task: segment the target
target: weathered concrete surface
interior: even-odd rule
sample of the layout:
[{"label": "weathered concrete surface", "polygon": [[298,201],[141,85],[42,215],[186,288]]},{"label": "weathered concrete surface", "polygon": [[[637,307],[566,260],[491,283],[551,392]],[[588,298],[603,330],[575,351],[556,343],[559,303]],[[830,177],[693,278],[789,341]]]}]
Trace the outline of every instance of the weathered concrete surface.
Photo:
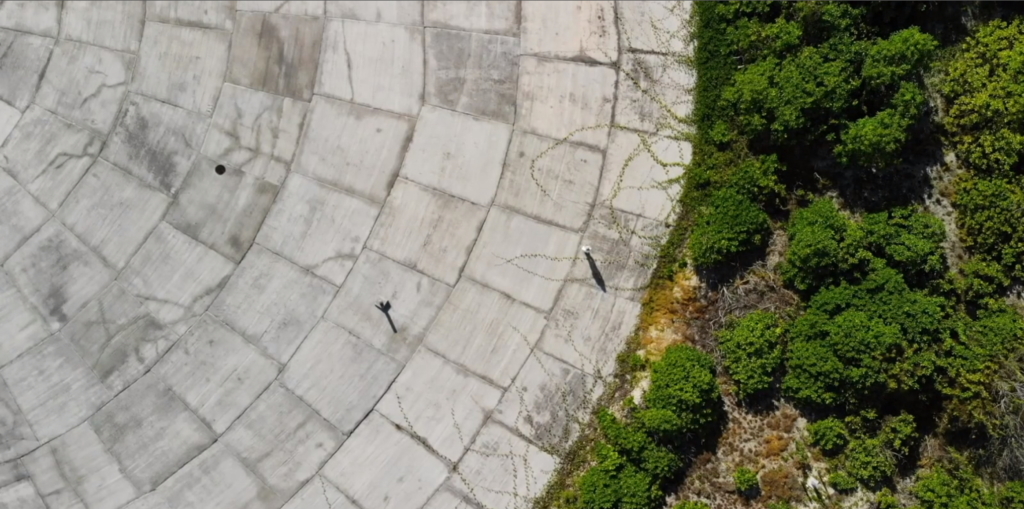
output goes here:
[{"label": "weathered concrete surface", "polygon": [[207,115],[211,114],[224,79],[230,43],[230,34],[224,31],[152,23],[148,23],[139,53],[139,62],[130,87],[131,92],[142,94],[193,111]]},{"label": "weathered concrete surface", "polygon": [[477,500],[485,507],[514,507],[518,500],[531,498],[539,494],[555,469],[556,459],[525,441],[494,421],[489,421],[476,438],[470,450],[460,463],[459,468],[460,475],[450,480],[451,485],[465,492],[473,491]]},{"label": "weathered concrete surface", "polygon": [[427,1],[424,5],[424,17],[426,26],[515,37],[519,35],[520,19],[521,15],[520,2],[503,0],[472,2],[444,0],[440,1]]},{"label": "weathered concrete surface", "polygon": [[50,61],[35,98],[35,103],[67,119],[105,134],[111,129],[120,104],[127,93],[129,78],[136,59],[131,55],[84,44],[61,40],[54,48]]},{"label": "weathered concrete surface", "polygon": [[19,31],[32,33],[48,37],[57,37],[61,13],[61,2],[56,0],[17,0],[15,1],[7,1],[0,5],[0,27]]},{"label": "weathered concrete surface", "polygon": [[524,53],[561,59],[610,63],[617,59],[618,45],[614,13],[614,1],[570,1],[552,2],[534,1],[522,1],[522,36]]},{"label": "weathered concrete surface", "polygon": [[641,135],[632,131],[616,130],[611,135],[599,193],[599,202],[604,206],[658,220],[668,219],[681,187],[671,184],[683,174],[683,165],[665,166],[657,164],[656,159],[672,163],[688,163],[693,155],[689,143],[672,140],[654,135]]},{"label": "weathered concrete surface", "polygon": [[323,18],[257,13],[239,13],[239,26],[235,28],[231,45],[232,49],[227,72],[227,82],[258,90],[308,101],[312,95],[317,61],[319,57],[323,28]]},{"label": "weathered concrete surface", "polygon": [[50,218],[50,213],[19,184],[4,171],[0,171],[0,264],[4,261]]},{"label": "weathered concrete surface", "polygon": [[[447,30],[427,29],[426,34],[426,68],[425,103],[434,105],[511,124],[515,117],[519,47],[519,40],[515,38]],[[491,5],[496,2],[488,2],[483,5]],[[462,1],[456,5],[466,5]]]},{"label": "weathered concrete surface", "polygon": [[375,22],[419,26],[423,24],[423,2],[419,0],[356,0],[352,1],[341,0],[337,1],[326,2],[326,13],[327,17],[333,17]]},{"label": "weathered concrete surface", "polygon": [[0,29],[0,68],[5,69],[0,75],[0,99],[21,111],[25,110],[31,102],[43,75],[49,56],[55,41],[50,38],[24,33]]},{"label": "weathered concrete surface", "polygon": [[174,0],[170,1],[149,1],[146,5],[146,20],[172,24],[227,30],[233,30],[235,19],[235,1]]},{"label": "weathered concrete surface", "polygon": [[60,30],[60,38],[87,43],[124,52],[135,53],[139,51],[143,33],[146,6],[143,2],[128,0],[124,1],[86,1],[65,3]]},{"label": "weathered concrete surface", "polygon": [[611,122],[616,78],[613,70],[608,67],[530,57],[522,57],[520,61],[520,72],[516,116],[516,128],[555,139],[562,139],[571,135],[570,141],[602,149],[606,146],[609,129],[607,125]]}]

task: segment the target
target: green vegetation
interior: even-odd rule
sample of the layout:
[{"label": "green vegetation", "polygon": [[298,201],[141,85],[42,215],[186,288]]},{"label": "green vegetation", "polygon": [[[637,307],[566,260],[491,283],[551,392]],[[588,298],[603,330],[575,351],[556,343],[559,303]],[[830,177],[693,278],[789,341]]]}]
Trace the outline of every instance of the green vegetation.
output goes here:
[{"label": "green vegetation", "polygon": [[737,491],[748,496],[755,494],[759,487],[759,481],[756,472],[746,467],[740,467],[733,473],[733,478]]},{"label": "green vegetation", "polygon": [[782,360],[782,350],[781,339],[784,329],[778,317],[773,313],[758,311],[744,317],[728,328],[721,331],[718,336],[726,367],[737,385],[738,393],[741,398],[747,398],[770,389],[776,372]]},{"label": "green vegetation", "polygon": [[835,454],[841,452],[849,442],[849,434],[844,423],[835,417],[831,417],[808,425],[808,430],[812,443],[827,454]]}]

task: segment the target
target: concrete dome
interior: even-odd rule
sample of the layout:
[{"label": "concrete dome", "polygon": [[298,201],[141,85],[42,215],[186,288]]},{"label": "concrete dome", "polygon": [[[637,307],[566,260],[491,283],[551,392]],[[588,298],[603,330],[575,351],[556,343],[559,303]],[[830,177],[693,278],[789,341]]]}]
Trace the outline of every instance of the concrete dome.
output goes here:
[{"label": "concrete dome", "polygon": [[[101,2],[7,1],[0,8],[0,509],[259,509],[526,507],[555,470],[557,453],[570,443],[635,325],[651,262],[651,241],[663,232],[673,193],[656,184],[680,175],[653,160],[685,160],[687,146],[659,136],[667,109],[686,114],[688,90],[659,83],[687,84],[689,75],[660,61],[686,44],[658,34],[678,33],[681,7],[671,3],[607,2]],[[670,98],[660,105],[637,85]]]}]

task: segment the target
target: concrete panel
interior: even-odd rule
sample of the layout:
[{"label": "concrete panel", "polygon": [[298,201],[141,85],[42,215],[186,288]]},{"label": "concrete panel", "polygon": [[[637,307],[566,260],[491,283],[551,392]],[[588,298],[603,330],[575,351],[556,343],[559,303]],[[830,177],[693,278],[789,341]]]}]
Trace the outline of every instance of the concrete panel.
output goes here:
[{"label": "concrete panel", "polygon": [[119,284],[114,283],[95,299],[62,330],[61,334],[74,345],[81,356],[88,363],[111,392],[116,393],[130,385],[152,367],[177,340],[179,336],[149,315],[140,301],[128,293]]},{"label": "concrete panel", "polygon": [[[518,75],[519,40],[515,38],[448,30],[426,29],[426,75],[425,98],[426,103],[511,124],[515,116]],[[481,2],[486,6],[497,2]],[[464,6],[465,2],[452,2]]]},{"label": "concrete panel", "polygon": [[422,28],[388,24],[379,24],[352,20],[330,19],[326,23],[315,93],[406,115],[416,116],[423,102],[424,64],[423,54],[424,40]]},{"label": "concrete panel", "polygon": [[589,419],[593,404],[603,391],[603,382],[545,353],[535,351],[529,358],[494,412],[494,419],[519,432],[524,436],[543,447],[566,451],[577,437],[581,427]]},{"label": "concrete panel", "polygon": [[400,431],[389,420],[375,413],[371,413],[324,468],[323,475],[352,497],[358,504],[366,509],[385,509],[423,506],[447,475],[447,466],[411,437]]},{"label": "concrete panel", "polygon": [[[647,289],[651,272],[657,260],[658,249],[667,234],[668,227],[663,223],[598,206],[595,210],[581,244],[591,247],[593,260],[604,282],[606,291],[613,295],[638,301],[642,298]],[[570,280],[585,286],[597,288],[590,262],[583,257],[577,257],[570,272]]]},{"label": "concrete panel", "polygon": [[380,209],[379,205],[342,192],[297,174],[291,174],[285,182],[256,239],[257,243],[322,277],[334,285],[340,285],[345,279],[373,226]]},{"label": "concrete panel", "polygon": [[520,76],[518,88],[516,119],[517,128],[554,139],[562,139],[571,135],[570,141],[602,149],[606,147],[609,128],[605,127],[611,122],[616,78],[615,71],[607,67],[526,57],[521,57],[520,62]]},{"label": "concrete panel", "polygon": [[688,163],[692,156],[692,148],[688,142],[647,135],[643,138],[637,133],[616,129],[611,134],[607,157],[599,193],[599,202],[605,206],[657,220],[667,221],[672,219],[673,207],[682,189],[682,183],[672,181],[681,177],[685,169],[682,165]]},{"label": "concrete panel", "polygon": [[122,472],[116,460],[106,449],[99,437],[86,422],[22,459],[26,468],[30,473],[34,484],[51,507],[68,507],[62,501],[67,498],[88,509],[117,509],[138,496],[137,490]]},{"label": "concrete panel", "polygon": [[150,313],[162,323],[169,325],[179,334],[183,334],[198,315],[205,311],[225,284],[235,267],[230,261],[164,223],[160,223],[133,259],[120,275],[118,281],[130,292],[143,301]]},{"label": "concrete panel", "polygon": [[4,338],[0,345],[0,366],[3,366],[43,340],[49,335],[47,325],[37,311],[24,298],[4,272],[0,271],[0,337]]},{"label": "concrete panel", "polygon": [[477,506],[471,504],[464,495],[458,493],[446,483],[430,499],[423,509],[477,509]]},{"label": "concrete panel", "polygon": [[181,184],[196,158],[210,120],[198,114],[138,95],[129,94],[117,126],[103,150],[101,157],[147,184],[157,188],[172,196]]},{"label": "concrete panel", "polygon": [[4,463],[0,463],[0,487],[4,487],[22,480],[28,479],[29,475],[19,460],[12,460]]},{"label": "concrete panel", "polygon": [[25,112],[0,151],[0,166],[4,169],[43,205],[51,211],[56,211],[78,181],[90,166],[100,150],[102,141],[87,130],[74,125],[34,105]]},{"label": "concrete panel", "polygon": [[[22,413],[4,381],[0,377],[0,463],[7,462],[20,457],[39,445],[33,432],[26,418]],[[0,486],[8,483],[0,482]]]},{"label": "concrete panel", "polygon": [[34,98],[38,85],[41,80],[55,40],[26,33],[0,29],[0,68],[4,68],[4,73],[0,74],[0,99],[21,111],[25,111]]},{"label": "concrete panel", "polygon": [[419,349],[375,409],[393,422],[426,441],[437,453],[452,462],[456,461],[469,446],[469,442],[483,424],[489,414],[498,403],[502,391],[426,349]]},{"label": "concrete panel", "polygon": [[139,60],[129,90],[208,116],[212,114],[226,72],[231,34],[223,31],[153,23],[149,23],[139,51]]},{"label": "concrete panel", "polygon": [[460,475],[453,477],[451,483],[461,491],[473,493],[482,507],[529,507],[533,499],[541,493],[557,466],[557,459],[524,441],[493,421],[489,421],[477,436],[471,449],[463,458],[457,468]]},{"label": "concrete panel", "polygon": [[235,452],[240,459],[270,487],[282,496],[290,496],[298,491],[340,447],[345,438],[342,434],[299,399],[277,383],[273,383],[225,433],[221,439],[222,443]]},{"label": "concrete panel", "polygon": [[261,348],[280,363],[285,364],[325,311],[336,291],[330,284],[256,244],[248,253],[224,289],[212,305],[209,312],[241,334],[251,343]]},{"label": "concrete panel", "polygon": [[227,169],[223,175],[215,172],[216,162],[204,157],[198,157],[182,185],[165,218],[166,222],[182,232],[236,263],[240,261],[252,244],[278,192],[278,186],[237,169]]},{"label": "concrete panel", "polygon": [[26,32],[48,37],[57,37],[61,11],[61,2],[48,0],[17,0],[0,3],[0,27]]},{"label": "concrete panel", "polygon": [[320,476],[315,476],[294,496],[288,502],[282,509],[359,509],[335,487]]},{"label": "concrete panel", "polygon": [[172,509],[184,508],[195,509],[275,509],[283,503],[279,496],[264,484],[220,443],[215,443],[204,452],[186,465],[172,476],[147,499],[140,499],[138,505],[132,504],[127,508],[136,509],[149,508]]},{"label": "concrete panel", "polygon": [[348,434],[364,419],[400,372],[402,365],[338,327],[322,320],[310,334],[283,372],[281,378],[282,383],[343,433]]},{"label": "concrete panel", "polygon": [[115,277],[115,272],[108,267],[80,241],[56,220],[52,220],[47,223],[14,254],[7,261],[4,266],[12,281],[41,313],[53,333],[61,328]]},{"label": "concrete panel", "polygon": [[150,491],[162,483],[175,472],[209,446],[216,438],[210,431],[156,376],[148,374],[123,392],[90,419],[89,423],[109,451],[117,460],[126,476],[143,492]]},{"label": "concrete panel", "polygon": [[13,253],[50,218],[50,213],[40,204],[22,187],[4,171],[0,169],[0,263],[4,262]]},{"label": "concrete panel", "polygon": [[639,302],[616,297],[602,292],[597,287],[575,284],[567,284],[556,306],[552,311],[550,321],[543,334],[538,348],[573,365],[587,373],[601,377],[610,376],[614,370],[616,357],[635,327],[640,310]]},{"label": "concrete panel", "polygon": [[590,214],[596,195],[601,174],[602,155],[599,151],[569,143],[559,143],[555,140],[517,131],[513,135],[499,186],[495,204],[539,220],[555,224],[564,228],[576,231],[582,229]]},{"label": "concrete panel", "polygon": [[419,116],[412,142],[409,147],[400,173],[401,177],[483,206],[489,205],[494,197],[502,171],[502,165],[512,131],[511,125],[495,122],[432,106],[425,106]]},{"label": "concrete panel", "polygon": [[398,180],[394,187],[367,242],[369,248],[451,286],[455,284],[469,255],[486,213],[485,208],[404,180]]},{"label": "concrete panel", "polygon": [[375,22],[419,26],[423,24],[423,6],[420,0],[372,0],[368,1],[360,0],[352,1],[343,0],[326,2],[327,16],[333,17]]},{"label": "concrete panel", "polygon": [[463,277],[458,284],[425,338],[425,345],[446,358],[469,369],[476,374],[502,387],[507,387],[526,359],[540,335],[545,323],[545,317],[538,312],[506,296]]},{"label": "concrete panel", "polygon": [[36,96],[35,103],[77,124],[94,129],[104,134],[110,131],[128,88],[128,83],[134,63],[134,56],[84,44],[61,40],[54,47],[48,67]]},{"label": "concrete panel", "polygon": [[299,15],[308,16],[324,16],[324,2],[317,0],[252,0],[250,1],[242,0],[237,1],[237,9],[240,11],[247,11],[270,12],[281,14]]},{"label": "concrete panel", "polygon": [[47,509],[47,507],[41,499],[32,484],[31,480],[23,480],[0,489],[0,508],[5,509]]},{"label": "concrete panel", "polygon": [[77,1],[64,4],[63,18],[60,28],[60,38],[86,43],[120,51],[134,53],[139,51],[145,20],[145,6],[143,2],[127,0],[129,1]]},{"label": "concrete panel", "polygon": [[[4,143],[9,135],[12,131],[21,117],[21,112],[12,106],[0,100],[0,146]],[[7,4],[0,4],[1,7]]]},{"label": "concrete panel", "polygon": [[327,184],[379,203],[385,200],[400,168],[405,151],[412,137],[415,120],[410,118],[361,106],[314,96],[306,130],[295,161],[295,171]]},{"label": "concrete panel", "polygon": [[466,268],[466,275],[534,307],[545,311],[551,308],[576,256],[580,235],[529,218],[494,206],[490,211]]},{"label": "concrete panel", "polygon": [[170,200],[158,191],[147,186],[103,160],[97,160],[69,196],[58,212],[56,217],[109,265],[119,270],[125,266],[160,221],[170,204]]},{"label": "concrete panel", "polygon": [[[405,362],[411,357],[421,343],[426,332],[450,294],[452,288],[365,248],[325,314],[325,319],[339,325],[393,358]],[[374,305],[381,300],[389,301],[392,305],[390,316],[398,332],[393,332],[385,316]]]},{"label": "concrete panel", "polygon": [[277,364],[234,332],[208,315],[203,315],[155,367],[154,371],[178,397],[218,435],[224,432],[275,379],[279,371]]},{"label": "concrete panel", "polygon": [[237,15],[239,25],[234,31],[226,81],[232,83],[254,89],[307,101],[311,99],[321,44],[324,20],[320,18],[259,13],[241,12]]},{"label": "concrete panel", "polygon": [[613,63],[618,59],[618,36],[615,24],[614,1],[562,1],[558,2],[536,1],[523,1],[522,6],[522,40],[524,53],[553,58],[590,62]]},{"label": "concrete panel", "polygon": [[503,0],[489,1],[424,1],[425,26],[516,37],[519,35],[520,21],[520,2]]},{"label": "concrete panel", "polygon": [[77,354],[71,344],[56,334],[1,369],[0,373],[39,441],[44,442],[62,434],[81,423],[110,399],[112,395],[103,386],[87,365]]},{"label": "concrete panel", "polygon": [[685,28],[693,2],[685,1],[645,1],[643,2],[621,2],[617,4],[620,35],[624,49],[664,53],[677,53],[685,51],[690,45],[687,40],[688,32]]},{"label": "concrete panel", "polygon": [[619,70],[619,81],[618,96],[615,107],[615,123],[630,128],[650,132],[664,132],[681,128],[682,119],[691,113],[693,105],[692,88],[695,84],[695,72],[682,67],[673,56],[642,54],[626,54]]},{"label": "concrete panel", "polygon": [[146,3],[146,20],[181,25],[228,30],[232,30],[234,26],[235,14],[235,1],[202,1],[176,0],[174,1],[150,1]]},{"label": "concrete panel", "polygon": [[202,149],[204,155],[239,169],[253,176],[280,185],[284,181],[295,153],[305,117],[309,104],[295,100],[226,84],[222,90],[213,119]]}]

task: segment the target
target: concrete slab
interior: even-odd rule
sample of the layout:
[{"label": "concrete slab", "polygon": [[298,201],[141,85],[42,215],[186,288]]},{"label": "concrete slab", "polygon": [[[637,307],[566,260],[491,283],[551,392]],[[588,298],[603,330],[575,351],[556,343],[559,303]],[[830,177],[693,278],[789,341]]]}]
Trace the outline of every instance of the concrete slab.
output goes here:
[{"label": "concrete slab", "polygon": [[160,322],[170,326],[179,334],[183,334],[197,317],[205,311],[223,287],[235,267],[230,261],[164,223],[160,223],[130,263],[121,273],[118,280],[128,291],[143,301],[149,312]]},{"label": "concrete slab", "polygon": [[[668,232],[668,226],[663,223],[598,206],[591,218],[581,244],[591,247],[593,260],[604,282],[606,291],[612,295],[638,301],[642,298],[647,289],[651,272],[657,260],[658,249]],[[597,287],[589,261],[581,257],[573,263],[569,279],[584,286]]]},{"label": "concrete slab", "polygon": [[102,158],[110,162],[129,174],[169,195],[175,194],[196,158],[209,123],[208,119],[199,114],[135,94],[129,94],[116,128],[103,149]]},{"label": "concrete slab", "polygon": [[140,491],[147,492],[157,487],[180,468],[212,444],[216,437],[175,395],[172,391],[153,374],[148,374],[119,395],[90,419],[89,424],[121,467],[124,473]]},{"label": "concrete slab", "polygon": [[13,253],[50,218],[50,213],[20,185],[4,171],[0,169],[0,263],[4,262]]},{"label": "concrete slab", "polygon": [[0,271],[0,335],[4,340],[0,345],[0,366],[5,365],[46,338],[49,334],[47,325],[37,311],[25,299],[4,272]]},{"label": "concrete slab", "polygon": [[692,88],[695,84],[695,72],[681,66],[674,56],[630,53],[624,57],[622,65],[619,69],[619,80],[618,97],[615,107],[615,122],[633,129],[651,132],[669,132],[682,126],[682,119],[691,113],[693,107]]},{"label": "concrete slab", "polygon": [[573,283],[566,285],[538,345],[539,349],[567,362],[589,374],[602,378],[609,376],[614,372],[616,356],[634,330],[640,310],[640,303],[601,292],[598,288]]},{"label": "concrete slab", "polygon": [[150,1],[146,3],[146,20],[180,25],[227,30],[231,31],[234,27],[235,15],[235,1],[217,1],[213,2],[188,0],[176,1]]},{"label": "concrete slab", "polygon": [[85,509],[118,509],[138,496],[138,492],[129,479],[122,473],[116,460],[106,449],[99,437],[88,423],[84,423],[23,458],[22,462],[31,475],[34,484],[40,491],[45,501],[53,507],[68,507],[63,499],[70,499]]},{"label": "concrete slab", "polygon": [[452,488],[446,483],[435,493],[422,509],[479,509],[469,502],[466,497]]},{"label": "concrete slab", "polygon": [[[22,413],[4,381],[0,377],[0,462],[8,462],[25,454],[39,446],[38,442],[26,418]],[[0,482],[0,486],[8,483]]]},{"label": "concrete slab", "polygon": [[457,282],[483,221],[487,209],[466,201],[421,186],[400,178],[394,186],[367,242],[368,247],[396,261],[452,286]]},{"label": "concrete slab", "polygon": [[33,104],[23,115],[0,151],[0,166],[4,169],[43,205],[50,211],[56,211],[99,153],[102,141],[90,131],[72,124]]},{"label": "concrete slab", "polygon": [[352,1],[343,0],[326,2],[327,17],[345,18],[364,21],[419,26],[423,25],[423,6],[420,0],[407,1],[403,0],[378,0],[364,1],[360,0]]},{"label": "concrete slab", "polygon": [[601,176],[602,152],[589,148],[517,131],[513,135],[496,197],[495,204],[516,212],[578,232],[587,221],[593,206]]},{"label": "concrete slab", "polygon": [[236,263],[240,261],[252,244],[278,192],[278,186],[237,169],[225,169],[225,174],[218,174],[215,170],[217,163],[201,156],[196,158],[165,218],[166,222],[182,232]]},{"label": "concrete slab", "polygon": [[313,100],[307,126],[295,162],[294,171],[378,203],[383,203],[398,173],[406,149],[412,137],[415,122],[412,118],[317,96]]},{"label": "concrete slab", "polygon": [[14,509],[47,509],[47,507],[39,496],[30,480],[23,480],[1,488],[0,489],[0,507]]},{"label": "concrete slab", "polygon": [[264,0],[239,0],[236,8],[240,11],[247,11],[270,12],[281,14],[299,15],[308,16],[324,16],[324,2],[317,0],[274,0],[270,1]]},{"label": "concrete slab", "polygon": [[12,131],[21,117],[21,112],[12,106],[0,100],[0,146],[4,143],[9,135]]},{"label": "concrete slab", "polygon": [[283,509],[359,509],[335,487],[319,475],[313,477],[303,488],[284,505]]},{"label": "concrete slab", "polygon": [[345,193],[300,175],[293,174],[288,177],[256,238],[256,242],[296,264],[311,271],[335,285],[340,285],[345,279],[371,231],[380,209],[379,205]]},{"label": "concrete slab", "polygon": [[71,41],[60,41],[55,46],[35,99],[35,103],[75,123],[95,130],[105,135],[111,128],[128,88],[128,83],[134,63],[135,57],[131,55]]},{"label": "concrete slab", "polygon": [[297,492],[301,486],[313,477],[324,463],[337,451],[346,437],[299,399],[277,383],[273,383],[225,433],[220,441],[232,451],[277,494],[288,497]]},{"label": "concrete slab", "polygon": [[202,149],[204,155],[257,177],[278,185],[282,184],[287,174],[296,150],[309,104],[302,102],[225,83]]},{"label": "concrete slab", "polygon": [[0,65],[5,71],[0,77],[0,99],[13,106],[20,111],[24,111],[32,101],[42,77],[55,40],[31,34],[0,29]]},{"label": "concrete slab", "polygon": [[611,133],[609,146],[599,194],[599,202],[605,206],[662,221],[671,220],[674,205],[682,188],[681,182],[674,182],[684,174],[684,165],[692,158],[692,148],[688,142],[673,140],[659,136],[643,135],[629,131],[617,129]]},{"label": "concrete slab", "polygon": [[60,435],[80,424],[113,397],[103,386],[89,367],[78,355],[71,344],[57,334],[44,341],[1,369],[0,374],[6,382],[10,391],[38,440],[44,442]]},{"label": "concrete slab", "polygon": [[429,1],[424,1],[424,17],[426,26],[515,37],[519,36],[520,18],[520,2],[500,0],[492,1]]},{"label": "concrete slab", "polygon": [[78,1],[65,3],[60,30],[60,38],[86,43],[119,51],[134,53],[139,51],[142,38],[146,6],[142,2],[128,0],[128,1]]},{"label": "concrete slab", "polygon": [[472,438],[480,428],[501,397],[501,390],[426,349],[419,349],[375,409],[410,433],[425,441],[437,453],[454,464],[469,446]]},{"label": "concrete slab", "polygon": [[0,463],[0,487],[4,487],[22,480],[29,478],[27,471],[24,468],[19,460],[12,460],[4,463]]},{"label": "concrete slab", "polygon": [[521,57],[520,62],[520,77],[517,97],[516,128],[559,140],[572,135],[569,141],[601,149],[606,148],[609,129],[605,126],[611,122],[616,78],[614,70],[607,67],[527,57]]},{"label": "concrete slab", "polygon": [[[426,70],[425,103],[434,105],[511,124],[515,116],[518,70],[519,40],[515,38],[450,30],[426,29]],[[499,2],[480,2],[484,5],[491,5]],[[465,5],[469,2],[454,2],[458,5]]]},{"label": "concrete slab", "polygon": [[55,332],[61,328],[97,294],[112,281],[117,274],[107,266],[79,240],[56,220],[52,220],[47,223],[3,264],[11,280],[40,312],[50,328],[51,332]]},{"label": "concrete slab", "polygon": [[241,334],[250,342],[262,349],[271,357],[282,364],[286,363],[328,307],[337,289],[332,285],[264,248],[256,244],[248,253],[224,289],[211,306],[210,313]]},{"label": "concrete slab", "polygon": [[567,278],[572,261],[577,255],[580,235],[494,206],[490,212],[467,264],[465,274],[474,279],[538,309],[546,311],[552,308],[563,281]]},{"label": "concrete slab", "polygon": [[411,507],[422,507],[446,477],[448,469],[444,462],[432,454],[410,436],[400,431],[385,418],[376,413],[371,413],[324,468],[322,475],[351,496],[353,500],[366,509],[385,509]]},{"label": "concrete slab", "polygon": [[[451,292],[452,288],[368,249],[364,249],[327,311],[324,318],[344,328],[381,351],[402,362],[406,362],[421,343],[424,336]],[[390,316],[398,332],[393,332],[384,315],[375,307],[376,301],[386,300],[392,304]]]},{"label": "concrete slab", "polygon": [[156,363],[178,339],[178,335],[151,316],[139,300],[132,296],[115,282],[94,300],[61,331],[62,336],[74,345],[81,356],[91,367],[108,389],[113,393],[119,392],[133,383]]},{"label": "concrete slab", "polygon": [[325,25],[322,51],[315,92],[320,94],[410,116],[417,115],[423,102],[424,64],[423,53],[424,37],[422,28],[401,25],[379,24],[353,20],[329,19]]},{"label": "concrete slab", "polygon": [[229,328],[205,314],[178,342],[152,370],[182,401],[218,435],[224,432],[275,379],[280,369],[276,363]]},{"label": "concrete slab", "polygon": [[612,63],[618,60],[618,36],[615,24],[614,1],[564,1],[560,2],[524,1],[522,5],[522,37],[524,53],[552,58],[590,62]]},{"label": "concrete slab", "polygon": [[476,374],[502,387],[507,387],[526,359],[539,337],[545,322],[544,315],[504,295],[463,277],[458,284],[425,338],[425,346]]},{"label": "concrete slab", "polygon": [[521,434],[547,450],[566,451],[578,436],[579,431],[589,418],[593,405],[605,388],[601,381],[543,352],[534,351],[524,365],[495,410],[493,418],[512,429],[518,430]]},{"label": "concrete slab", "polygon": [[0,27],[12,29],[17,31],[26,32],[48,37],[57,37],[61,12],[61,2],[53,0],[17,0],[4,2],[0,7]]},{"label": "concrete slab", "polygon": [[682,53],[691,45],[687,40],[688,33],[685,29],[691,8],[692,1],[668,1],[621,2],[617,6],[617,16],[623,49],[663,53]]},{"label": "concrete slab", "polygon": [[304,342],[283,372],[280,380],[284,385],[343,433],[348,435],[359,425],[398,375],[402,367],[399,362],[387,356],[338,327],[325,321],[320,321]]},{"label": "concrete slab", "polygon": [[483,119],[433,106],[425,106],[419,116],[413,138],[408,150],[400,173],[401,177],[480,205],[487,206],[493,200],[502,172],[502,166],[512,131],[511,125]]},{"label": "concrete slab", "polygon": [[129,90],[208,116],[212,114],[226,72],[231,34],[224,31],[162,24],[153,22],[148,24],[139,52],[139,59]]},{"label": "concrete slab", "polygon": [[215,443],[173,475],[152,494],[126,507],[125,509],[159,508],[222,509],[273,509],[279,507],[283,502],[280,497],[264,484],[220,443]]},{"label": "concrete slab", "polygon": [[456,468],[459,474],[450,481],[453,486],[467,493],[483,507],[529,507],[533,499],[540,494],[557,466],[556,459],[516,436],[500,425],[490,420],[479,433],[471,449]]},{"label": "concrete slab", "polygon": [[323,18],[317,18],[241,11],[238,15],[238,27],[233,31],[231,52],[226,79],[227,82],[262,91],[307,101],[311,99],[321,44],[324,23]]},{"label": "concrete slab", "polygon": [[161,193],[99,158],[95,161],[58,211],[56,217],[109,265],[118,270],[124,267],[160,221],[170,205],[170,199]]}]

